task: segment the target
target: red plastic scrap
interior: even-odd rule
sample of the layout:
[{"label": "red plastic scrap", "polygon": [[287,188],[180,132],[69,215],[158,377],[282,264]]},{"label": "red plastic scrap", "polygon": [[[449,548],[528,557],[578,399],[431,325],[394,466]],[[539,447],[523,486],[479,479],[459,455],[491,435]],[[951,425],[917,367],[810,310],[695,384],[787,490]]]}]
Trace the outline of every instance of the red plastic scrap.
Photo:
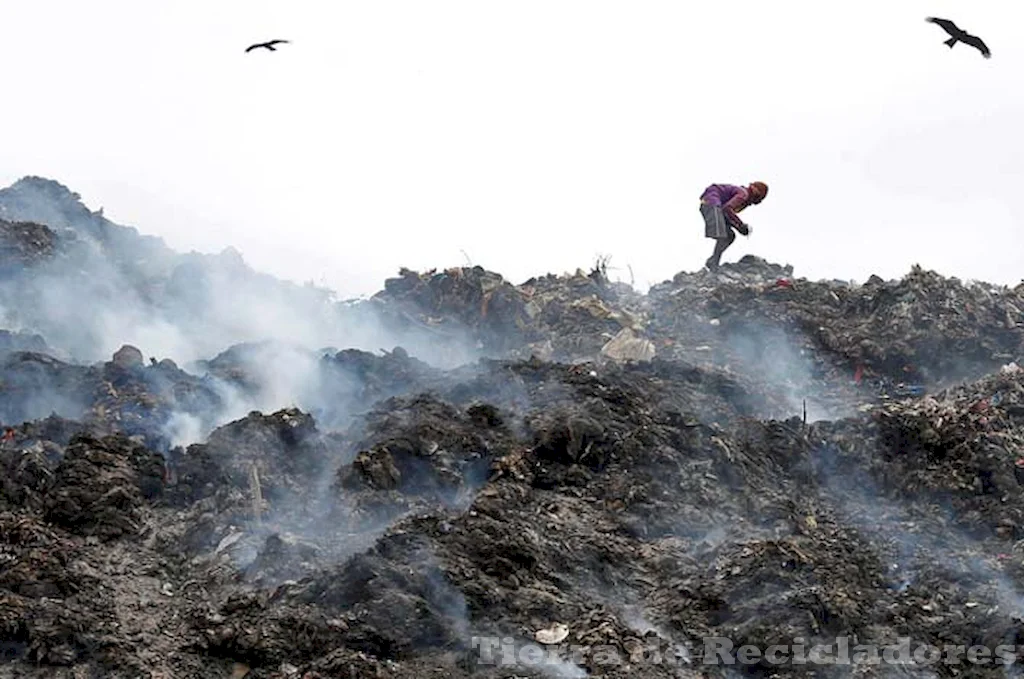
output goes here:
[{"label": "red plastic scrap", "polygon": [[12,441],[15,437],[15,430],[11,428],[6,428],[6,429],[2,438],[2,441]]},{"label": "red plastic scrap", "polygon": [[1020,468],[1024,469],[1024,457],[1018,459],[1015,463],[1016,466]]},{"label": "red plastic scrap", "polygon": [[792,288],[792,283],[789,279],[783,278],[778,278],[775,283],[775,287]]},{"label": "red plastic scrap", "polygon": [[862,380],[864,370],[863,366],[859,365],[856,369],[853,380],[856,384],[860,384]]}]

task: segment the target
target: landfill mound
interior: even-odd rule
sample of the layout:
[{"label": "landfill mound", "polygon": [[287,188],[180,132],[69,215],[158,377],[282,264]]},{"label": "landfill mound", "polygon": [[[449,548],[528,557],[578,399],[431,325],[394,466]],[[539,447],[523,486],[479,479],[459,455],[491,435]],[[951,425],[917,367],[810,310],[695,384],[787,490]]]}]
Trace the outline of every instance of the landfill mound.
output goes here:
[{"label": "landfill mound", "polygon": [[[907,666],[774,662],[764,653],[772,646],[856,645],[882,649],[906,639],[939,647],[1005,647],[1001,659],[1012,658],[1024,630],[1024,374],[1021,351],[1024,289],[960,281],[915,267],[899,281],[812,281],[794,276],[792,267],[748,257],[714,271],[684,272],[644,293],[609,279],[605,265],[514,283],[479,267],[397,273],[378,294],[354,304],[322,304],[261,277],[274,299],[300,300],[291,313],[232,332],[247,307],[225,311],[204,281],[234,269],[237,283],[257,275],[230,259],[189,259],[87,210],[67,189],[36,177],[0,193],[0,293],[10,300],[0,341],[0,677],[391,678],[454,677],[1016,676],[1017,667],[986,662],[934,663],[915,655]],[[209,332],[185,357],[165,356],[142,342],[112,339],[85,316],[126,301],[136,318],[161,319],[142,338]],[[102,271],[112,275],[87,285],[97,304],[47,316],[41,301]],[[333,318],[316,332],[260,332],[315,311]],[[708,639],[761,649],[749,663],[721,663]],[[358,343],[339,329],[359,324]]]},{"label": "landfill mound", "polygon": [[[566,365],[536,360],[490,361],[436,382],[431,390],[380,400],[367,416],[342,432],[321,432],[310,416],[294,409],[251,415],[220,428],[206,442],[163,456],[124,436],[72,431],[66,420],[20,428],[2,447],[0,618],[11,676],[49,676],[63,668],[83,676],[289,677],[376,676],[645,676],[722,676],[728,667],[701,664],[702,638],[717,637],[764,648],[802,638],[810,645],[845,635],[863,644],[890,644],[903,635],[934,644],[1009,644],[1021,632],[1023,560],[1015,545],[1024,526],[1024,501],[1019,490],[1024,438],[1017,428],[1024,412],[1024,372],[1013,368],[924,398],[892,401],[842,421],[761,420],[747,416],[752,396],[726,377],[676,362]],[[514,654],[518,667],[482,655],[479,639],[513,639],[520,647],[562,637],[577,649],[539,665]],[[806,666],[760,664],[752,673],[804,675]]]}]

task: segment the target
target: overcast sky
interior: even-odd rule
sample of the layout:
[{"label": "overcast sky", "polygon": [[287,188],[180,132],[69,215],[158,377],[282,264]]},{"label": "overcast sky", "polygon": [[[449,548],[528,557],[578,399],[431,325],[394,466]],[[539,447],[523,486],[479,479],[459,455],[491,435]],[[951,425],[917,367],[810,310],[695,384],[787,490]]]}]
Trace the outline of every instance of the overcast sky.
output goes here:
[{"label": "overcast sky", "polygon": [[[1024,275],[1020,199],[1024,170],[1021,5],[1003,0],[874,0],[842,5],[814,0],[705,2],[571,0],[243,1],[34,0],[5,6],[0,62],[4,62],[0,183],[31,174],[58,179],[112,219],[162,237],[174,249],[213,252],[234,245],[253,267],[284,277],[329,285],[347,297],[374,292],[403,265],[420,270],[476,263],[520,282],[531,276],[588,268],[599,255],[610,255],[615,275],[644,287],[702,265],[713,244],[704,238],[696,200],[707,183],[765,181],[772,187],[768,200],[743,214],[756,233],[737,240],[724,262],[752,252],[814,278],[900,277],[916,262],[946,274],[1016,285]],[[964,45],[948,50],[942,30],[923,21],[929,15],[946,16],[987,41],[992,60]],[[249,43],[279,37],[294,41],[275,52],[242,53]]]}]

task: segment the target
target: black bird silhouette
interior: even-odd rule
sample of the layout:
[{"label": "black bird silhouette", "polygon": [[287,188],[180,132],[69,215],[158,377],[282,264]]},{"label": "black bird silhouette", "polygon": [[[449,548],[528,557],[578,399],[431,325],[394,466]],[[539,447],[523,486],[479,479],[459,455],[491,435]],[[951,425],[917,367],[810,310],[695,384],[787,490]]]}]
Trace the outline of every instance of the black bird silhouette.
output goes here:
[{"label": "black bird silhouette", "polygon": [[943,42],[951,48],[958,42],[962,42],[971,46],[979,50],[986,59],[991,57],[991,52],[982,40],[978,37],[967,33],[958,27],[954,22],[944,19],[932,17],[927,17],[926,21],[937,24],[945,30],[951,37],[947,40]]},{"label": "black bird silhouette", "polygon": [[279,44],[285,43],[289,43],[291,41],[279,39],[277,39],[266,42],[254,44],[248,47],[245,51],[247,53],[255,49],[260,48],[264,48],[271,51],[276,51],[274,45]]}]

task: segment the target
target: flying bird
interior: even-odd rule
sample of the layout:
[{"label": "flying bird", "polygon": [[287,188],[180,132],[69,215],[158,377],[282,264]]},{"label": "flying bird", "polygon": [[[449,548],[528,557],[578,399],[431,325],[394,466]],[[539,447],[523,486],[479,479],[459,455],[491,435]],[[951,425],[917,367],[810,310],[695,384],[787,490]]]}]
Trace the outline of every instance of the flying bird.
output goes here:
[{"label": "flying bird", "polygon": [[284,43],[288,43],[291,41],[279,39],[275,39],[270,41],[251,45],[244,51],[247,53],[255,49],[264,48],[270,51],[276,51],[275,45]]},{"label": "flying bird", "polygon": [[986,60],[991,57],[991,52],[982,40],[978,37],[967,33],[958,27],[955,23],[950,20],[932,17],[927,17],[926,21],[937,24],[947,32],[951,37],[947,40],[943,42],[951,48],[958,42],[962,42],[971,46],[979,50]]}]

